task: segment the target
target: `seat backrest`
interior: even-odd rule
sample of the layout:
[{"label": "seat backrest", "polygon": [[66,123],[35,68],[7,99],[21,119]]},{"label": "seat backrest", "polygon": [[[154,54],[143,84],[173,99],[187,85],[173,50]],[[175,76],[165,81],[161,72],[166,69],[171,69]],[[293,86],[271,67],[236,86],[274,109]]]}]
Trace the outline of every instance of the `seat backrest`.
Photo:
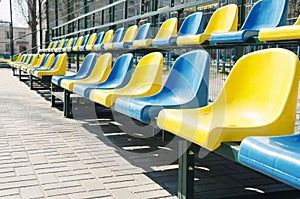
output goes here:
[{"label": "seat backrest", "polygon": [[38,58],[37,63],[34,65],[40,66],[42,63],[45,57],[45,54],[41,54]]},{"label": "seat backrest", "polygon": [[86,45],[90,45],[94,44],[95,41],[97,36],[97,33],[92,33],[94,34],[91,34],[86,44]]},{"label": "seat backrest", "polygon": [[230,4],[216,10],[211,17],[208,23],[204,32],[204,34],[210,34],[214,32],[224,32],[235,31],[237,30],[238,18],[238,6],[234,4]]},{"label": "seat backrest", "polygon": [[177,36],[192,35],[194,35],[199,34],[203,32],[203,13],[201,12],[197,12],[192,14],[191,14],[185,18],[178,32]]},{"label": "seat backrest", "polygon": [[23,55],[24,54],[20,53],[15,61],[15,63],[20,62],[23,56]]},{"label": "seat backrest", "polygon": [[96,63],[97,57],[96,53],[89,53],[84,59],[76,75],[77,78],[83,78],[88,76],[91,72]]},{"label": "seat backrest", "polygon": [[54,62],[55,56],[55,54],[53,53],[49,55],[48,56],[48,57],[43,67],[44,68],[50,68],[51,67],[53,62]]},{"label": "seat backrest", "polygon": [[67,44],[64,46],[67,48],[71,46],[73,42],[74,38],[70,38],[69,40],[68,38]]},{"label": "seat backrest", "polygon": [[288,0],[258,0],[253,6],[249,12],[249,13],[241,29],[242,30],[259,30],[262,28],[273,28],[279,26],[285,25],[286,21],[287,12]]},{"label": "seat backrest", "polygon": [[169,92],[178,97],[183,102],[187,102],[196,98],[199,104],[195,104],[195,108],[196,107],[207,105],[208,101],[208,91],[209,79],[210,61],[210,57],[208,53],[204,50],[196,50],[184,54],[177,58],[174,63],[172,68],[164,84],[162,92],[166,93]]},{"label": "seat backrest", "polygon": [[34,54],[32,57],[31,62],[30,60],[29,64],[34,65],[38,62],[39,58],[39,54]]},{"label": "seat backrest", "polygon": [[150,27],[151,23],[145,23],[147,24],[142,24],[144,25],[140,26],[136,36],[134,40],[142,40],[146,39],[150,37]]},{"label": "seat backrest", "polygon": [[158,32],[155,37],[155,39],[159,39],[171,37],[175,37],[177,34],[177,30],[178,22],[177,18],[171,18],[163,22]]},{"label": "seat backrest", "polygon": [[106,53],[104,54],[103,54],[98,57],[95,65],[89,76],[89,78],[94,80],[97,81],[101,82],[107,79],[108,76],[111,70],[112,62],[112,54],[110,53]]},{"label": "seat backrest", "polygon": [[53,48],[52,47],[54,43],[52,40],[48,45],[47,49]]},{"label": "seat backrest", "polygon": [[73,46],[75,47],[79,47],[81,44],[84,38],[84,36],[82,36],[78,37],[78,38],[75,45]]},{"label": "seat backrest", "polygon": [[60,54],[59,54],[55,56],[53,61],[49,67],[48,69],[53,70],[55,67],[59,59]]},{"label": "seat backrest", "polygon": [[74,47],[76,45],[78,38],[79,37],[75,37],[74,39],[73,37],[72,45],[71,43],[70,47]]},{"label": "seat backrest", "polygon": [[42,61],[39,65],[41,67],[45,65],[49,56],[49,54],[45,54]]},{"label": "seat backrest", "polygon": [[94,45],[99,44],[101,43],[104,37],[104,31],[102,31],[98,33],[94,43]]},{"label": "seat backrest", "polygon": [[66,71],[67,61],[67,55],[68,54],[65,53],[57,55],[58,57],[57,61],[53,68],[53,70],[56,70],[56,75],[64,75]]},{"label": "seat backrest", "polygon": [[271,125],[272,123],[279,131],[286,130],[293,132],[296,110],[298,88],[299,70],[300,65],[298,57],[292,52],[286,49],[274,48],[257,51],[244,56],[238,60],[229,75],[219,95],[213,104],[216,106],[227,107],[235,110],[234,117],[230,116],[226,117],[226,123],[231,124],[235,124],[233,120],[242,116],[249,118],[253,117],[253,121],[256,125],[265,124],[266,122]]},{"label": "seat backrest", "polygon": [[56,47],[58,48],[62,48],[64,44],[66,39],[62,39],[61,41],[60,39],[60,42],[58,46]]},{"label": "seat backrest", "polygon": [[120,42],[123,36],[124,30],[124,28],[120,28],[118,29],[117,29],[115,33],[111,42],[114,43]]},{"label": "seat backrest", "polygon": [[158,52],[154,52],[146,55],[142,57],[135,68],[135,69],[129,82],[124,88],[125,89],[134,88],[140,91],[146,90],[144,89],[146,88],[156,86],[156,90],[153,94],[157,92],[161,87],[162,80],[163,58],[162,54]]},{"label": "seat backrest", "polygon": [[293,25],[300,25],[300,14],[296,21]]},{"label": "seat backrest", "polygon": [[65,39],[63,46],[60,48],[63,48],[67,46],[69,39]]},{"label": "seat backrest", "polygon": [[54,48],[58,48],[61,42],[61,40],[58,40],[54,46],[52,47]]},{"label": "seat backrest", "polygon": [[25,64],[30,64],[32,60],[34,55],[33,54],[29,54],[27,59],[26,60]]},{"label": "seat backrest", "polygon": [[111,29],[112,30],[109,30],[106,32],[102,41],[101,44],[104,44],[112,42],[113,37],[114,33],[115,32]]},{"label": "seat backrest", "polygon": [[126,85],[128,83],[129,79],[131,76],[131,74],[133,66],[133,54],[129,53],[127,53],[118,57],[114,63],[111,71],[106,81],[105,82],[110,84],[114,84],[118,86]]},{"label": "seat backrest", "polygon": [[136,25],[132,25],[134,26],[130,26],[127,30],[122,40],[122,42],[132,42],[136,35],[138,30],[138,26]]},{"label": "seat backrest", "polygon": [[84,36],[81,42],[80,46],[84,47],[87,43],[89,39],[90,35],[88,34]]}]

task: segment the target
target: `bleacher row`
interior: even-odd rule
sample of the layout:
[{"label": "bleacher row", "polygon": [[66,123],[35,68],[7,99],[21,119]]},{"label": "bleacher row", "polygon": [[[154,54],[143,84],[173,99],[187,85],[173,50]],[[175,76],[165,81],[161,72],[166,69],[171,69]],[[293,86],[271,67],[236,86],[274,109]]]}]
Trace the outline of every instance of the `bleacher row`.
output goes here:
[{"label": "bleacher row", "polygon": [[[11,67],[18,70],[20,80],[23,73],[28,74],[31,82],[32,78],[47,79],[51,81],[52,99],[52,106],[55,106],[56,91],[63,90],[64,115],[68,117],[72,115],[70,108],[70,97],[73,93],[121,113],[135,119],[179,136],[198,146],[203,147],[211,151],[216,151],[225,143],[240,143],[238,158],[241,163],[249,167],[290,185],[300,190],[300,134],[294,134],[300,65],[298,57],[291,51],[280,48],[272,48],[258,51],[245,55],[236,62],[216,100],[208,105],[209,72],[211,63],[209,54],[204,50],[194,50],[177,57],[166,80],[162,84],[163,64],[163,55],[159,52],[154,52],[144,55],[134,67],[134,56],[131,52],[120,56],[113,62],[113,54],[105,50],[124,48],[136,49],[151,46],[163,46],[201,44],[208,41],[213,45],[221,43],[239,43],[246,42],[256,37],[261,41],[300,40],[300,19],[296,21],[294,25],[283,26],[286,20],[287,6],[287,0],[259,0],[251,9],[241,29],[237,32],[238,7],[232,4],[220,8],[214,12],[204,32],[202,33],[203,13],[194,13],[186,18],[177,32],[177,18],[168,19],[161,26],[155,38],[149,38],[149,23],[143,25],[139,28],[135,25],[128,28],[124,35],[124,28],[117,29],[114,35],[113,30],[59,41],[52,41],[48,48],[39,51],[45,54],[25,55],[20,55],[16,61],[10,63]],[[85,57],[77,73],[66,77],[67,53],[74,51],[99,51],[104,51],[100,56],[93,52]]]}]

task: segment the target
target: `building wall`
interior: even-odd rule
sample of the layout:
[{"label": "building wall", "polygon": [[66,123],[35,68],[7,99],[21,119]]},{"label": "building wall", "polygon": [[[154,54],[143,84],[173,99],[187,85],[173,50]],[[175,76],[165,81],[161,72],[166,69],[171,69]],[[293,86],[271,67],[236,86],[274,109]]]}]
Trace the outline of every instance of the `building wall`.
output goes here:
[{"label": "building wall", "polygon": [[[10,54],[10,29],[8,24],[1,24],[0,22],[0,54]],[[27,50],[31,48],[31,37],[29,36],[22,38],[15,41],[14,44],[14,53],[16,54]],[[20,37],[31,32],[29,28],[22,28],[14,27],[14,38]]]}]

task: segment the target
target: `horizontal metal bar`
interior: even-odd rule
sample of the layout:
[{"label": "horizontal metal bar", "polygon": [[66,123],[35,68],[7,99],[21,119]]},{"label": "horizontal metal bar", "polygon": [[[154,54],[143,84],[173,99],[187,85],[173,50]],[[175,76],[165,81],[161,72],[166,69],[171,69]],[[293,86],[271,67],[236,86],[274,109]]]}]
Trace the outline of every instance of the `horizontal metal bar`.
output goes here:
[{"label": "horizontal metal bar", "polygon": [[61,36],[52,38],[55,40],[78,34],[89,31],[97,29],[100,29],[119,24],[125,23],[130,21],[134,21],[136,20],[154,16],[157,15],[170,12],[175,11],[186,8],[199,5],[200,4],[204,4],[212,2],[214,2],[217,0],[202,0],[198,1],[172,7],[168,7],[155,11],[147,13],[140,15],[134,16],[126,19],[122,19],[114,22],[104,24],[104,25],[95,26],[90,28],[84,29],[74,32]]},{"label": "horizontal metal bar", "polygon": [[127,0],[119,0],[119,1],[112,3],[108,5],[95,10],[80,16],[69,21],[65,23],[58,26],[52,28],[52,30],[55,30],[59,28],[67,25],[71,23],[81,19],[85,17],[89,16],[93,14],[109,8],[117,5],[122,3],[126,1]]}]

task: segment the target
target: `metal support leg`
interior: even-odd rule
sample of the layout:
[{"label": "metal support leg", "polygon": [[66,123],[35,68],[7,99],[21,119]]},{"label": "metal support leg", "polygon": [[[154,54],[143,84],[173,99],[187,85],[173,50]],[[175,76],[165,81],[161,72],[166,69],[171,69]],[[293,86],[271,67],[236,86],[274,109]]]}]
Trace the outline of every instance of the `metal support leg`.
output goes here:
[{"label": "metal support leg", "polygon": [[33,79],[32,74],[29,75],[30,85],[30,90],[33,90]]},{"label": "metal support leg", "polygon": [[195,145],[194,145],[189,142],[185,140],[180,140],[179,143],[179,155],[181,155],[178,161],[179,163],[178,184],[178,198],[181,199],[193,199],[194,197],[194,172],[195,152]]},{"label": "metal support leg", "polygon": [[22,71],[20,69],[16,69],[19,71],[19,81],[22,81]]},{"label": "metal support leg", "polygon": [[55,85],[51,83],[51,107],[55,107],[56,106],[55,99],[55,95],[52,93],[55,92]]},{"label": "metal support leg", "polygon": [[72,101],[71,103],[71,96],[70,98],[71,92],[67,91],[69,90],[64,89],[64,99],[63,104],[64,116],[67,118],[72,118],[72,114],[71,105]]},{"label": "metal support leg", "polygon": [[299,58],[300,54],[300,45],[298,45],[297,48],[297,55]]}]

